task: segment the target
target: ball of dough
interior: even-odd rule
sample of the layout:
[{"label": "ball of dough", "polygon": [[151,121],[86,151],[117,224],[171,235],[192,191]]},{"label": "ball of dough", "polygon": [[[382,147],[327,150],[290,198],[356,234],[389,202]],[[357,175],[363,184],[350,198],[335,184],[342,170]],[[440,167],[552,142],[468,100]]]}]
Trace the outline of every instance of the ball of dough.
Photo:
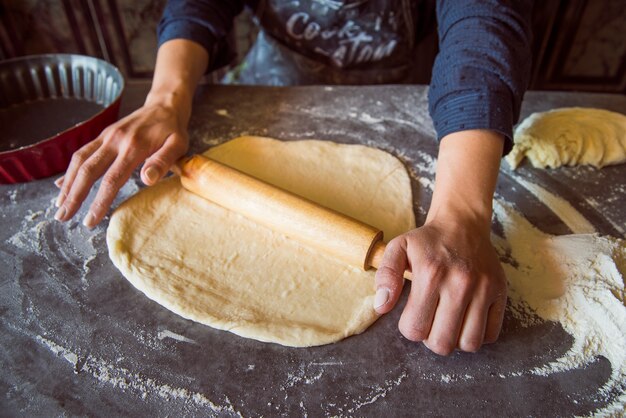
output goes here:
[{"label": "ball of dough", "polygon": [[526,156],[534,167],[543,168],[555,168],[560,166],[591,165],[598,168],[608,165],[623,163],[626,159],[626,116],[618,113],[600,109],[575,107],[558,109],[532,114],[517,127],[514,134],[514,147],[505,159],[514,170]]}]

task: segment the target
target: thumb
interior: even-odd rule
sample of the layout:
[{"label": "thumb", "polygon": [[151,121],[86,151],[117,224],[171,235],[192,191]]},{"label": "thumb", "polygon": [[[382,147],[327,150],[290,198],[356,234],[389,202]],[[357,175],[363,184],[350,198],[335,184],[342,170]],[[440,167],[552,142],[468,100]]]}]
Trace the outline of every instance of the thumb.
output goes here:
[{"label": "thumb", "polygon": [[187,142],[183,136],[177,133],[172,133],[165,141],[161,148],[157,150],[154,154],[147,159],[142,168],[141,173],[141,178],[145,185],[153,185],[165,175],[169,169],[176,161],[180,157],[187,151]]},{"label": "thumb", "polygon": [[393,309],[397,302],[400,296],[404,282],[403,275],[408,266],[405,241],[403,237],[397,237],[387,244],[381,263],[375,275],[376,290],[376,294],[374,302],[374,309],[380,314],[386,313]]}]

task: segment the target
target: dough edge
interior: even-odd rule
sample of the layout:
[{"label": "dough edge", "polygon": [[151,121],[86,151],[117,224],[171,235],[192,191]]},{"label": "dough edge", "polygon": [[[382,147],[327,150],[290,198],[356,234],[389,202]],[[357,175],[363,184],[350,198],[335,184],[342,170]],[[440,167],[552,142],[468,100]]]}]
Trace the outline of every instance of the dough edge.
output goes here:
[{"label": "dough edge", "polygon": [[[265,324],[260,329],[255,322],[239,321],[231,321],[211,314],[196,307],[184,306],[173,295],[157,291],[143,272],[145,267],[126,250],[122,234],[124,225],[127,220],[120,216],[129,199],[116,210],[111,219],[107,233],[107,244],[111,260],[129,282],[149,298],[184,318],[207,325],[213,328],[229,331],[240,336],[266,342],[272,342],[294,347],[306,347],[326,344],[338,341],[352,335],[361,333],[371,325],[379,317],[372,308],[373,300],[373,293],[363,299],[359,309],[355,311],[351,321],[346,325],[345,329],[339,332],[328,332],[324,330],[307,327],[292,326],[292,332],[277,334],[272,324]],[[305,143],[323,143],[330,147],[336,148],[341,152],[342,147],[348,147],[353,149],[361,148],[367,152],[381,153],[386,158],[394,159],[404,170],[404,175],[408,178],[408,174],[402,163],[395,157],[383,151],[361,145],[337,144],[333,142],[312,140],[292,141],[283,142],[269,138],[255,137],[239,137],[230,141],[243,140],[267,140],[282,144]],[[359,280],[364,276],[371,281],[373,289],[374,271],[360,272],[352,279]],[[178,178],[164,180],[155,187],[177,187],[167,185],[171,183],[178,183]],[[415,219],[412,215],[408,227],[415,227]],[[406,191],[409,195],[409,201],[412,202],[409,179],[409,187]],[[218,146],[207,151],[209,155]],[[144,188],[140,193],[146,192]]]}]

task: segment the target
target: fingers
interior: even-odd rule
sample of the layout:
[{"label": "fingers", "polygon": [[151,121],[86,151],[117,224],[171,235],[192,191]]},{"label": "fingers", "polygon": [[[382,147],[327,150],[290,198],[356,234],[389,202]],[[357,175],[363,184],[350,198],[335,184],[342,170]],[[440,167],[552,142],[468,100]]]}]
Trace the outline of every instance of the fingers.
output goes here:
[{"label": "fingers", "polygon": [[489,310],[487,318],[486,327],[484,338],[484,343],[491,343],[495,342],[498,338],[502,326],[504,314],[506,306],[506,292],[504,292],[497,301],[492,304]]},{"label": "fingers", "polygon": [[176,110],[168,106],[154,105],[143,107],[105,129],[98,138],[84,146],[75,153],[65,175],[56,181],[55,185],[61,189],[56,202],[58,208],[55,218],[60,221],[67,221],[77,212],[97,180],[103,176],[101,185],[83,223],[89,227],[93,227],[103,218],[119,190],[131,175],[134,169],[151,154],[142,171],[142,178],[146,184],[153,184],[163,176],[176,159],[185,153],[187,148],[187,134],[181,131]]},{"label": "fingers", "polygon": [[474,300],[470,302],[465,313],[465,316],[461,333],[458,339],[458,348],[463,351],[470,352],[475,352],[479,350],[484,341],[485,332],[488,312],[489,312],[489,305],[485,304],[484,300]]},{"label": "fingers", "polygon": [[[401,316],[398,326],[403,336],[412,341],[421,342],[433,352],[440,355],[448,355],[457,348],[463,351],[476,352],[486,340],[486,330],[489,326],[492,331],[491,337],[494,342],[500,327],[504,309],[499,308],[504,304],[492,305],[493,297],[490,292],[490,278],[483,276],[481,280],[465,269],[447,265],[440,261],[426,259],[414,269],[412,286],[406,306]],[[488,324],[488,314],[493,311],[493,319]]]},{"label": "fingers", "polygon": [[423,342],[433,352],[440,355],[449,355],[457,347],[457,343],[463,322],[468,302],[469,297],[463,297],[459,300],[458,296],[447,293],[443,293],[440,297],[440,302],[437,308],[430,332],[428,336]]},{"label": "fingers", "polygon": [[408,266],[412,272],[412,282],[409,297],[398,324],[399,329],[403,336],[412,341],[422,342],[432,351],[441,355],[447,355],[457,348],[463,351],[476,352],[484,343],[495,342],[501,329],[506,302],[506,277],[487,235],[474,235],[464,239],[462,230],[455,230],[447,236],[443,227],[423,226],[391,241],[386,249],[381,266],[376,275],[377,295],[375,303],[376,310],[380,313],[388,312],[397,302],[401,288],[403,271]]},{"label": "fingers", "polygon": [[150,157],[146,161],[141,171],[141,178],[145,185],[152,185],[162,178],[174,164],[178,158],[185,154],[187,150],[187,139],[180,134],[174,133],[167,138],[167,139],[161,148]]},{"label": "fingers", "polygon": [[380,266],[375,274],[376,294],[374,302],[374,308],[380,315],[389,312],[396,304],[400,296],[404,281],[403,273],[410,266],[406,254],[406,247],[404,238],[398,237],[388,243]]},{"label": "fingers", "polygon": [[[85,161],[87,161],[96,150],[98,150],[102,143],[101,137],[87,144],[73,154],[69,165],[63,178],[63,183],[55,204],[57,207],[61,207],[70,191],[73,183],[78,171]],[[55,219],[60,220],[61,216],[57,217],[55,214]]]},{"label": "fingers", "polygon": [[115,158],[115,154],[104,147],[100,147],[87,158],[83,161],[81,157],[71,160],[81,164],[78,168],[71,167],[66,173],[59,199],[59,208],[54,217],[59,221],[67,221],[77,212],[93,185],[104,173]]},{"label": "fingers", "polygon": [[103,178],[95,198],[88,212],[83,221],[83,225],[91,229],[100,222],[107,212],[119,190],[128,180],[143,158],[143,155],[138,152],[132,152],[129,154],[119,156],[107,171]]},{"label": "fingers", "polygon": [[420,342],[426,340],[431,332],[431,328],[439,302],[439,282],[445,273],[445,269],[437,268],[434,264],[424,261],[421,265],[414,263],[413,274],[409,298],[399,321],[398,327],[403,336],[411,341]]}]

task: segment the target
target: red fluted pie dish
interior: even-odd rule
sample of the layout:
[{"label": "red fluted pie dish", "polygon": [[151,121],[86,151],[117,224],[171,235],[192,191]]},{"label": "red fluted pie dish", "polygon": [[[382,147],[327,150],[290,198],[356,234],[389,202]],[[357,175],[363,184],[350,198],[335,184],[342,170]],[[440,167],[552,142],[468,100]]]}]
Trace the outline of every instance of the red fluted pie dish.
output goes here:
[{"label": "red fluted pie dish", "polygon": [[94,57],[69,54],[47,54],[0,61],[0,183],[18,183],[46,177],[63,172],[69,164],[73,152],[99,135],[104,128],[118,119],[121,97],[124,87],[124,80],[119,70],[109,63]]}]

